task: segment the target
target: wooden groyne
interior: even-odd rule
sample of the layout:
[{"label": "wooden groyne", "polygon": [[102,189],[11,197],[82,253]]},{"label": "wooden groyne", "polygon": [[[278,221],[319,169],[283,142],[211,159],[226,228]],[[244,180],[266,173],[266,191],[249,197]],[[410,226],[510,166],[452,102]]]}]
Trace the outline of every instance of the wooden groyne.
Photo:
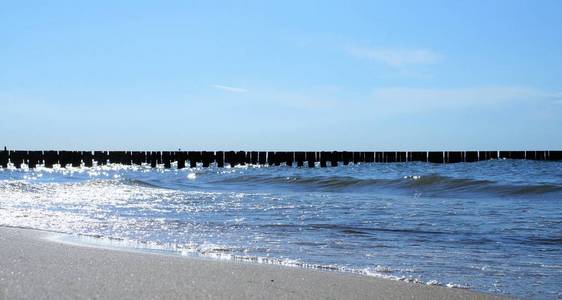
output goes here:
[{"label": "wooden groyne", "polygon": [[174,162],[178,169],[198,166],[209,167],[212,163],[219,167],[251,164],[258,165],[312,167],[318,166],[323,167],[363,163],[425,162],[430,163],[450,163],[473,162],[496,159],[519,159],[557,161],[562,160],[562,151],[412,151],[358,152],[336,151],[306,152],[225,151],[52,151],[6,151],[0,151],[0,168],[7,168],[9,164],[19,169],[24,164],[33,169],[38,165],[42,165],[48,168],[58,165],[63,168],[69,166],[76,167],[112,164],[135,165],[149,164],[152,168],[161,165],[165,168],[170,168]]}]

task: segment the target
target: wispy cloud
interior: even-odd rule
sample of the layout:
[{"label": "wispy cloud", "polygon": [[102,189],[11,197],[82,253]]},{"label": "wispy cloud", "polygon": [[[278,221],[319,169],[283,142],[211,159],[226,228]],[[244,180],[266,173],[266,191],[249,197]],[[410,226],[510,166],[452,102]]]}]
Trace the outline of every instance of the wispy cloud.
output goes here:
[{"label": "wispy cloud", "polygon": [[562,105],[562,93],[557,93],[552,96],[553,102],[557,104]]},{"label": "wispy cloud", "polygon": [[443,111],[465,108],[474,108],[489,109],[494,107],[499,108],[508,105],[511,107],[527,104],[541,105],[546,106],[556,102],[556,94],[541,90],[531,88],[511,86],[490,86],[488,87],[450,88],[437,89],[433,88],[413,88],[397,87],[377,88],[373,92],[374,105],[383,111],[406,112]]},{"label": "wispy cloud", "polygon": [[349,54],[357,58],[370,60],[382,63],[390,66],[397,67],[409,65],[431,64],[441,60],[441,55],[429,49],[409,49],[387,48],[350,47],[346,47]]},{"label": "wispy cloud", "polygon": [[231,93],[243,93],[247,92],[247,89],[242,88],[238,87],[233,87],[221,85],[215,84],[210,86],[212,87],[212,88],[223,91]]},{"label": "wispy cloud", "polygon": [[331,85],[327,85],[323,86],[315,86],[302,89],[290,89],[282,90],[276,89],[265,92],[263,98],[268,100],[273,103],[286,107],[311,110],[327,110],[339,107],[345,103],[342,99],[341,101],[343,89],[341,86]]}]

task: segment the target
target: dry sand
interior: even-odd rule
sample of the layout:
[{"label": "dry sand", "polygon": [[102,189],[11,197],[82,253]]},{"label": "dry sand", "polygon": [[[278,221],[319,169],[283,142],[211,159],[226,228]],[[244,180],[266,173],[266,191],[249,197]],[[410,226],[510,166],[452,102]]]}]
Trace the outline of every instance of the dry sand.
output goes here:
[{"label": "dry sand", "polygon": [[408,299],[499,299],[493,295],[481,294],[465,290],[422,285],[363,276],[268,265],[211,260],[107,249],[69,244],[46,239],[51,233],[32,230],[0,227],[0,299],[201,299]]}]

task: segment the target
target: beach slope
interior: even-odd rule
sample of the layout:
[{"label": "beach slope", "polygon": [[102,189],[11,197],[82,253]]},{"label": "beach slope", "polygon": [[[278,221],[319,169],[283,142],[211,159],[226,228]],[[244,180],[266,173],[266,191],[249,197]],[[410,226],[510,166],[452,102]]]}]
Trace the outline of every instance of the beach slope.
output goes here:
[{"label": "beach slope", "polygon": [[379,299],[499,299],[493,295],[481,294],[463,290],[421,285],[355,275],[301,269],[277,266],[188,258],[177,256],[114,250],[68,244],[45,239],[50,233],[32,230],[0,227],[0,299],[162,299]]}]

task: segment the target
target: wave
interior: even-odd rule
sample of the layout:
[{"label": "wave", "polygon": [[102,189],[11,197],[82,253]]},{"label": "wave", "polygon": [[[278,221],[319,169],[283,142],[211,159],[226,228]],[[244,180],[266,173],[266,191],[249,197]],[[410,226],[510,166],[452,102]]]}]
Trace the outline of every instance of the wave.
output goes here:
[{"label": "wave", "polygon": [[387,191],[392,193],[415,194],[426,196],[449,196],[469,194],[473,196],[484,195],[529,197],[556,194],[562,194],[562,184],[546,183],[518,183],[500,182],[488,179],[461,178],[434,174],[419,176],[407,176],[396,178],[364,178],[349,176],[328,175],[320,176],[307,176],[297,175],[283,176],[275,173],[257,174],[219,174],[201,176],[200,180],[188,180],[183,176],[148,176],[137,175],[132,178],[83,178],[77,179],[55,178],[44,181],[14,180],[0,180],[0,190],[24,192],[38,192],[52,184],[56,184],[72,186],[130,186],[155,189],[180,190],[212,190],[233,189],[255,189],[266,191],[272,188],[303,191],[338,192],[372,192],[383,193]]},{"label": "wave", "polygon": [[291,229],[292,228],[300,230],[331,230],[338,231],[344,234],[353,235],[364,235],[373,233],[378,232],[390,232],[402,234],[429,234],[433,235],[450,234],[455,234],[455,232],[437,231],[419,230],[403,228],[394,228],[372,227],[361,226],[347,225],[342,225],[326,223],[327,224],[304,224],[306,225],[298,224],[265,224],[260,227],[269,227],[278,229],[283,228]]},{"label": "wave", "polygon": [[283,257],[278,257],[243,254],[245,249],[241,248],[204,242],[200,244],[191,242],[186,244],[164,243],[157,243],[140,240],[131,240],[98,235],[84,234],[73,235],[61,234],[50,239],[60,242],[112,249],[124,249],[169,255],[177,255],[189,257],[201,257],[220,260],[272,265],[332,272],[350,273],[359,275],[420,284],[444,286],[450,288],[456,288],[467,289],[471,287],[467,285],[453,283],[443,284],[435,279],[424,281],[420,277],[412,268],[392,268],[388,266],[377,265],[373,267],[358,268],[333,264],[324,264],[308,262],[298,259]]},{"label": "wave", "polygon": [[150,188],[167,189],[167,187],[163,185],[138,179],[120,179],[116,182],[123,184],[133,186]]},{"label": "wave", "polygon": [[225,178],[213,182],[217,184],[233,184],[256,185],[264,184],[283,187],[293,187],[308,190],[315,190],[331,192],[354,192],[390,189],[408,192],[420,192],[428,194],[478,193],[502,195],[507,196],[528,196],[562,192],[562,186],[553,184],[530,184],[524,185],[500,183],[496,181],[465,178],[458,178],[440,175],[410,176],[394,179],[387,179],[359,178],[348,176],[318,176],[314,177],[290,176],[241,175],[241,176]]},{"label": "wave", "polygon": [[149,188],[162,189],[167,189],[165,186],[137,179],[94,179],[85,181],[75,182],[32,182],[24,180],[8,180],[0,181],[0,190],[10,192],[27,192],[34,193],[43,192],[53,184],[65,186],[84,187],[109,187],[128,186]]}]

